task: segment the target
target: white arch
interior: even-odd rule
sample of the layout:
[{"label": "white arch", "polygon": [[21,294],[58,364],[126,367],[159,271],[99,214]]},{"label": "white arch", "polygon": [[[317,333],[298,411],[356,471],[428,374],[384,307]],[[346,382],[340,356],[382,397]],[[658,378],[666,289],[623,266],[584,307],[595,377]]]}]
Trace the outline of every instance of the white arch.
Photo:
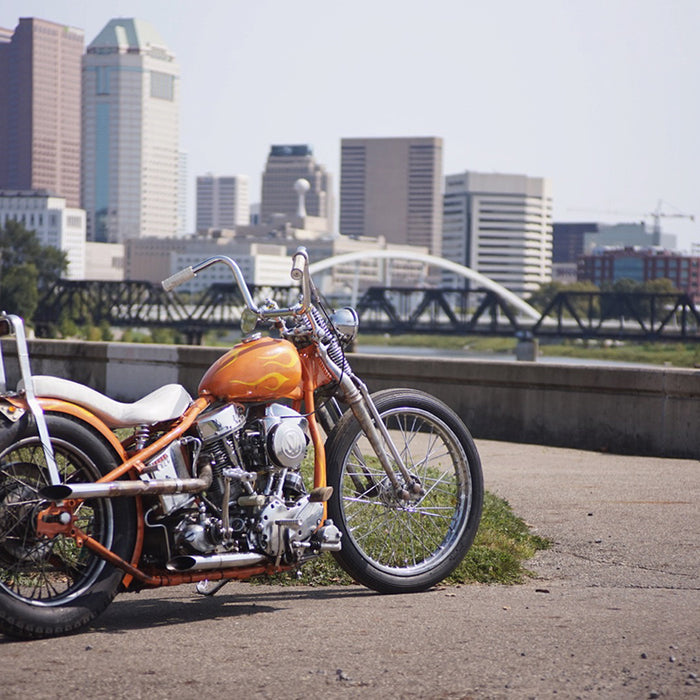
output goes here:
[{"label": "white arch", "polygon": [[541,315],[538,311],[522,299],[501,285],[468,267],[435,256],[412,251],[374,250],[365,251],[342,254],[310,264],[309,270],[312,275],[337,265],[370,258],[383,259],[400,259],[415,260],[439,267],[456,273],[465,278],[472,280],[485,288],[492,290],[527,316],[535,320],[539,320]]}]

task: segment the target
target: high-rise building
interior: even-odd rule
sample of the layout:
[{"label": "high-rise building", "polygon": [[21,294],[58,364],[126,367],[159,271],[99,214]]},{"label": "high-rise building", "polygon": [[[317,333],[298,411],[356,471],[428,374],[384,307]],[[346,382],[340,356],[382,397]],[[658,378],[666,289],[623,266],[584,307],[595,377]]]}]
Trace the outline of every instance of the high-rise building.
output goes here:
[{"label": "high-rise building", "polygon": [[136,19],[112,19],[89,45],[83,60],[83,178],[82,202],[87,214],[88,238],[100,242],[122,242],[130,237],[149,236],[171,237],[178,230],[179,152],[179,70],[175,57],[155,30],[146,22]]},{"label": "high-rise building", "polygon": [[234,229],[238,226],[245,226],[250,225],[249,181],[246,175],[221,176],[217,177],[209,174],[205,176],[198,176],[196,182],[196,230],[202,230],[212,228],[221,228]]},{"label": "high-rise building", "polygon": [[[552,202],[550,182],[545,178],[467,171],[460,174],[447,176],[444,199],[442,253],[445,259],[467,266],[499,283],[516,294],[525,295],[535,290],[543,283],[551,280],[552,268]],[[446,273],[443,277],[444,284],[457,286],[462,280]]]},{"label": "high-rise building", "polygon": [[180,236],[187,234],[187,222],[188,200],[187,194],[188,172],[188,157],[186,152],[180,150],[178,161],[178,192],[177,197],[178,207],[176,235]]},{"label": "high-rise building", "polygon": [[81,56],[83,52],[84,36],[82,30],[35,18],[21,18],[15,31],[0,29],[0,189],[21,191],[46,190],[56,196],[64,198],[68,207],[80,207],[81,149]]},{"label": "high-rise building", "polygon": [[306,214],[310,217],[314,217],[327,220],[327,230],[333,229],[334,204],[332,186],[332,179],[323,166],[317,163],[310,145],[273,145],[270,150],[262,178],[261,205],[260,219],[263,224],[271,223],[280,217],[290,220],[297,216],[299,195],[295,189],[296,180],[305,179],[310,184],[305,197]]},{"label": "high-rise building", "polygon": [[389,243],[406,244],[427,247],[432,254],[440,255],[442,210],[442,159],[443,143],[441,138],[427,137],[423,138],[346,138],[341,141],[340,234],[351,236],[384,236]]}]

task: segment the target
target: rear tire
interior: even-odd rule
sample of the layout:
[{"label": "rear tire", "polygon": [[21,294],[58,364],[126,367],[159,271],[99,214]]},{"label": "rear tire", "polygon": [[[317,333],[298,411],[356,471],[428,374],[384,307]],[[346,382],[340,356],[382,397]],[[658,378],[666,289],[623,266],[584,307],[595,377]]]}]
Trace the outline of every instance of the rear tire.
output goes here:
[{"label": "rear tire", "polygon": [[[483,501],[483,478],[479,456],[471,436],[459,418],[448,406],[425,393],[407,389],[392,389],[375,393],[372,398],[410,475],[420,483],[423,493],[404,501],[397,494],[353,414],[349,411],[344,414],[329,436],[326,447],[329,481],[334,490],[328,505],[329,515],[342,533],[342,549],[334,555],[341,567],[357,581],[379,592],[396,593],[426,590],[444,579],[457,567],[472,544],[480,521]],[[394,471],[400,483],[403,479],[398,469]]]},{"label": "rear tire", "polygon": [[[65,634],[78,630],[91,622],[107,607],[116,594],[124,573],[95,555],[86,547],[78,547],[73,538],[61,535],[50,538],[36,534],[37,513],[51,503],[39,496],[39,489],[49,484],[48,470],[34,422],[25,417],[24,429],[7,445],[8,433],[0,430],[0,631],[17,638],[31,639]],[[116,455],[96,434],[83,424],[63,415],[47,414],[46,420],[62,482],[93,482],[117,466]],[[76,509],[76,526],[122,558],[129,560],[134,548],[136,516],[134,500],[129,498],[103,499],[84,500]]]}]

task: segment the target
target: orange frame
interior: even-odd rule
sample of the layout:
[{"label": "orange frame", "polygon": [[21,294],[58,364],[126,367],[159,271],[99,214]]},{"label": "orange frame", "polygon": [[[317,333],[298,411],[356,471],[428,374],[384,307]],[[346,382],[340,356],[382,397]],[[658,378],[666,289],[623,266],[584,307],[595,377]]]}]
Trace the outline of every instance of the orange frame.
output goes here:
[{"label": "orange frame", "polygon": [[[136,496],[137,518],[137,530],[134,550],[130,561],[126,561],[74,526],[71,520],[66,526],[57,526],[55,522],[45,529],[46,534],[52,536],[60,533],[74,538],[79,545],[85,546],[99,556],[126,573],[122,582],[127,590],[134,578],[138,580],[145,586],[151,588],[197,582],[202,580],[243,579],[262,573],[271,573],[288,569],[293,567],[266,564],[237,568],[188,572],[158,572],[152,575],[138,568],[145,535],[142,498]],[[189,429],[199,415],[217,399],[204,392],[188,408],[174,427],[152,443],[128,458],[123,446],[114,433],[99,419],[82,407],[63,400],[37,397],[44,412],[63,413],[81,419],[99,432],[122,459],[122,464],[100,478],[98,482],[111,482],[133,471],[139,473],[146,461]],[[316,419],[314,393],[316,389],[329,383],[333,378],[322,363],[314,345],[297,350],[302,363],[302,395],[314,451],[314,488],[325,487],[327,482],[327,473],[324,443],[320,428]],[[7,400],[18,407],[28,410],[27,402],[14,396]],[[301,399],[293,401],[295,410],[301,409]],[[70,501],[65,503],[72,511],[78,502]],[[324,502],[323,520],[327,518],[327,503]],[[43,521],[38,520],[38,530],[44,527]],[[45,510],[56,509],[55,505]]]}]

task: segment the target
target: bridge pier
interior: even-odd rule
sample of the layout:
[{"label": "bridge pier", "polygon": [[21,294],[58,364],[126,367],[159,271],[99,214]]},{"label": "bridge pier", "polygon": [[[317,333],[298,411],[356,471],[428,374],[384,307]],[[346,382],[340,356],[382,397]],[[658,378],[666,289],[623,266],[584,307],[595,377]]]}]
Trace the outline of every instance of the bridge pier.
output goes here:
[{"label": "bridge pier", "polygon": [[533,362],[538,360],[539,355],[539,340],[529,333],[517,333],[516,336],[518,340],[515,349],[516,360]]},{"label": "bridge pier", "polygon": [[184,329],[183,333],[186,339],[186,344],[188,345],[201,346],[203,338],[204,333],[202,329]]}]

